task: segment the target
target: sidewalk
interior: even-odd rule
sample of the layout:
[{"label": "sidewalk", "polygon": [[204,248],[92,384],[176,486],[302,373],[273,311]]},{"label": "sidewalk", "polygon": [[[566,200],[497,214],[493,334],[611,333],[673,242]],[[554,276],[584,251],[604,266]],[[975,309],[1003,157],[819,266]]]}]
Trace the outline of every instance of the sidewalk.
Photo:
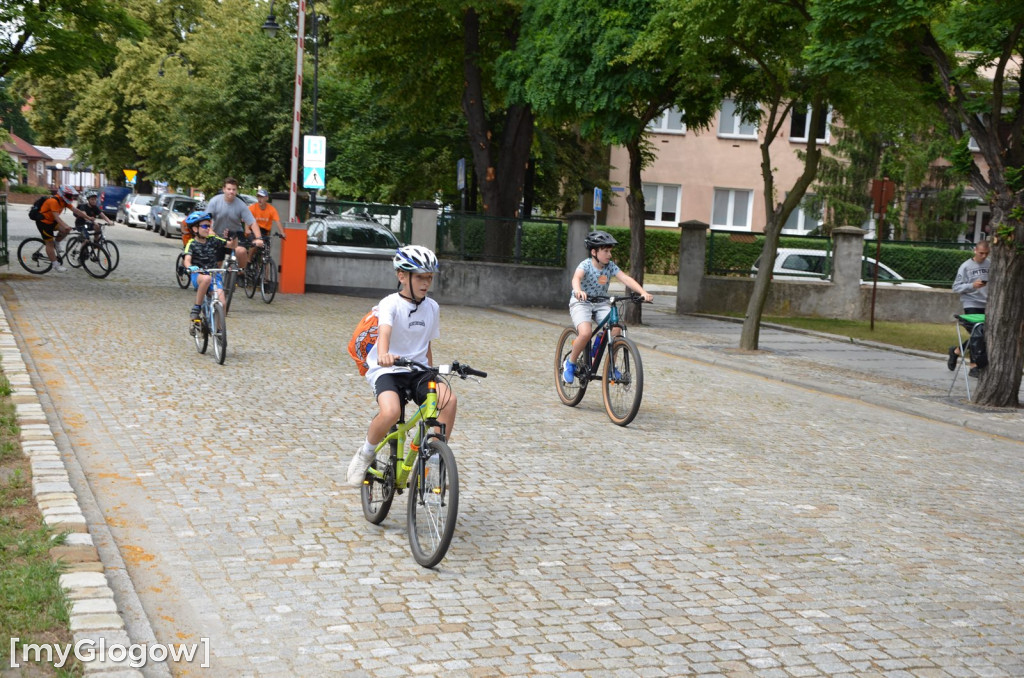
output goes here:
[{"label": "sidewalk", "polygon": [[[753,374],[816,391],[852,398],[883,407],[1024,442],[1024,412],[982,407],[968,402],[962,373],[956,371],[957,383],[949,393],[954,374],[946,367],[946,356],[765,323],[760,331],[759,352],[747,353],[738,349],[742,320],[704,315],[677,315],[674,311],[674,287],[652,285],[655,303],[644,307],[644,326],[629,328],[630,337],[643,347],[727,369]],[[558,325],[568,325],[568,314],[558,310],[513,308],[502,308],[506,312]],[[971,378],[972,393],[978,381]]]}]

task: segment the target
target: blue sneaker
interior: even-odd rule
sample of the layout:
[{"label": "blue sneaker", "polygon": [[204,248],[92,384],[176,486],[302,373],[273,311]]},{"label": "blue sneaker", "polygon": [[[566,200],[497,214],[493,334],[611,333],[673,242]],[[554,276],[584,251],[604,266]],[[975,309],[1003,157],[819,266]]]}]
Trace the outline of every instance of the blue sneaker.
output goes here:
[{"label": "blue sneaker", "polygon": [[617,381],[621,380],[622,376],[620,370],[616,369],[613,368],[613,372],[612,377],[613,381]]},{"label": "blue sneaker", "polygon": [[563,371],[562,378],[565,383],[570,384],[574,381],[576,366],[575,364],[566,359],[563,367]]}]

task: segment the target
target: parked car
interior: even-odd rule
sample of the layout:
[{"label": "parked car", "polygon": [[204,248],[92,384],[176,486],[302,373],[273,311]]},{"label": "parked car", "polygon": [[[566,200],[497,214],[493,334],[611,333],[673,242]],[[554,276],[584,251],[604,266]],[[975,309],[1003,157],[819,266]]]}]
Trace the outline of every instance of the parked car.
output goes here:
[{"label": "parked car", "polygon": [[392,256],[401,245],[397,238],[390,230],[368,217],[352,215],[316,215],[307,222],[307,251],[334,252],[349,254],[378,254]]},{"label": "parked car", "polygon": [[152,205],[155,200],[155,196],[147,194],[131,194],[120,204],[117,220],[129,226],[134,227],[145,226],[145,219]]},{"label": "parked car", "polygon": [[188,198],[188,196],[171,193],[164,193],[156,197],[146,218],[146,229],[160,232],[161,223],[160,216],[170,200],[177,198]]},{"label": "parked car", "polygon": [[[773,280],[829,280],[830,267],[825,269],[831,254],[823,250],[780,248],[777,252],[772,276]],[[878,286],[892,286],[896,285],[915,288],[928,288],[922,284],[904,281],[903,277],[883,263],[878,263]],[[862,262],[861,284],[871,284],[874,277],[875,258],[864,256]],[[758,257],[751,270],[751,277],[756,276],[762,259]]]},{"label": "parked car", "polygon": [[160,219],[161,225],[159,230],[160,234],[169,237],[181,236],[181,223],[195,208],[198,201],[192,198],[182,197],[177,197],[170,200],[160,214]]},{"label": "parked car", "polygon": [[127,197],[132,193],[132,188],[108,185],[102,188],[99,195],[97,204],[108,218],[115,219],[118,211],[118,207],[122,200]]}]

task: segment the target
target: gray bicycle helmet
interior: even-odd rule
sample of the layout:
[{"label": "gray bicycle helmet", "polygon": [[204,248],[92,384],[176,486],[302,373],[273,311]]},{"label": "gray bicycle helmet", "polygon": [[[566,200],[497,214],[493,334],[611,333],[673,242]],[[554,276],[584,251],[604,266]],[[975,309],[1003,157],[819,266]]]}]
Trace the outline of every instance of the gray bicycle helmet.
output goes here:
[{"label": "gray bicycle helmet", "polygon": [[608,233],[603,231],[592,231],[587,236],[585,240],[585,244],[589,252],[589,250],[606,246],[612,246],[616,245],[618,241]]},{"label": "gray bicycle helmet", "polygon": [[395,269],[415,273],[437,273],[439,266],[435,254],[428,248],[415,245],[407,245],[398,249],[393,257],[393,265]]}]

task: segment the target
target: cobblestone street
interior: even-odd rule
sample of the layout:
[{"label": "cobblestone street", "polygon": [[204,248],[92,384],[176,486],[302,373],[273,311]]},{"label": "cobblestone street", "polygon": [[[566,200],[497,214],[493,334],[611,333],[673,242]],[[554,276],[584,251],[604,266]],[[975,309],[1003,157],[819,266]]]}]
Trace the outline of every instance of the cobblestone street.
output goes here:
[{"label": "cobblestone street", "polygon": [[121,562],[107,563],[109,577],[127,576],[144,613],[130,628],[150,628],[159,642],[209,641],[213,668],[172,664],[170,674],[184,676],[578,676],[1024,676],[1024,444],[659,350],[642,348],[646,385],[640,414],[627,429],[610,424],[595,386],[576,409],[560,405],[553,387],[553,355],[558,325],[490,309],[442,306],[442,337],[432,350],[439,363],[457,358],[489,373],[486,380],[455,382],[460,411],[452,444],[460,466],[460,516],[452,547],[436,570],[424,570],[410,556],[405,530],[405,494],[379,528],[364,521],[357,491],[343,486],[345,469],[376,407],[345,350],[351,330],[375,300],[318,294],[280,295],[270,305],[236,294],[228,320],[229,342],[226,364],[197,353],[186,327],[194,292],[178,289],[172,271],[179,243],[121,225],[107,232],[121,247],[121,266],[106,280],[91,279],[81,269],[30,277],[13,259],[17,243],[32,227],[12,215],[12,263],[0,280],[10,323],[47,399],[65,458],[81,472],[101,524]]}]

